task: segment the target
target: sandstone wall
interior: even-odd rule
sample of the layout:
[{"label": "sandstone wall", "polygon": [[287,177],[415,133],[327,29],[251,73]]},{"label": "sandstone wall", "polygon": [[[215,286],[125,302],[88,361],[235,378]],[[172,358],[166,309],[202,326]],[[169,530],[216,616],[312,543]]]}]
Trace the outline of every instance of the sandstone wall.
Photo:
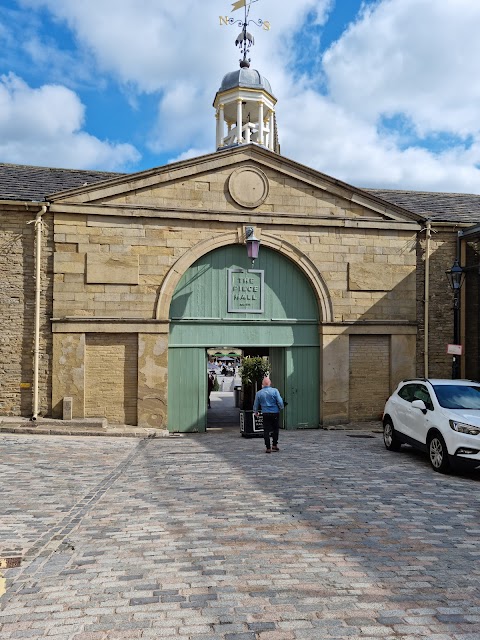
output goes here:
[{"label": "sandstone wall", "polygon": [[[142,219],[56,213],[55,218],[55,296],[53,313],[55,317],[84,316],[123,318],[154,318],[159,288],[169,269],[198,243],[238,229],[238,225],[225,222]],[[256,233],[266,232],[295,247],[309,258],[321,274],[332,300],[335,321],[382,320],[415,321],[415,234],[410,231],[316,227],[304,227],[274,223],[255,224]]]},{"label": "sandstone wall", "polygon": [[[27,223],[35,218],[35,211],[16,210],[13,206],[0,211],[2,222],[0,229],[0,328],[0,415],[14,415],[31,416],[33,409],[32,398],[35,283],[35,259],[34,255],[35,225]],[[52,262],[53,250],[52,246],[53,230],[52,218],[46,215],[42,244],[41,321],[41,330],[39,381],[39,413],[46,416],[50,411],[51,383],[51,361],[52,343],[50,321],[52,306]]]},{"label": "sandstone wall", "polygon": [[[452,378],[452,356],[446,354],[447,344],[453,343],[453,293],[449,286],[445,271],[453,265],[456,253],[456,230],[452,228],[443,229],[437,227],[432,235],[430,246],[430,292],[429,299],[430,303],[429,318],[429,377],[442,378]],[[424,368],[424,313],[425,307],[424,303],[425,295],[424,281],[425,275],[425,233],[420,233],[418,242],[417,281],[417,317],[418,323],[417,346],[417,375],[423,377],[425,373]]]}]

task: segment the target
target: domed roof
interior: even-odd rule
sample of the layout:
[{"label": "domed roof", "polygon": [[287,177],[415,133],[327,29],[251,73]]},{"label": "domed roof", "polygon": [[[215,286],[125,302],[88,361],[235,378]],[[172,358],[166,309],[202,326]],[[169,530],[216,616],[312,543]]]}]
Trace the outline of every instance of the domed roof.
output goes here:
[{"label": "domed roof", "polygon": [[273,95],[270,82],[255,69],[245,68],[241,68],[225,75],[220,86],[219,92],[227,91],[227,90],[238,87],[256,89],[262,89],[269,93],[272,97]]}]

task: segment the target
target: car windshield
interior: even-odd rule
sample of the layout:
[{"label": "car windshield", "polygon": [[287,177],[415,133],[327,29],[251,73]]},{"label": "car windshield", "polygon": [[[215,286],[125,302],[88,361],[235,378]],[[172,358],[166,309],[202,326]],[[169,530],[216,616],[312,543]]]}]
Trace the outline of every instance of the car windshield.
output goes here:
[{"label": "car windshield", "polygon": [[480,386],[469,386],[450,384],[452,385],[433,385],[439,403],[443,408],[454,409],[465,409],[480,410]]}]

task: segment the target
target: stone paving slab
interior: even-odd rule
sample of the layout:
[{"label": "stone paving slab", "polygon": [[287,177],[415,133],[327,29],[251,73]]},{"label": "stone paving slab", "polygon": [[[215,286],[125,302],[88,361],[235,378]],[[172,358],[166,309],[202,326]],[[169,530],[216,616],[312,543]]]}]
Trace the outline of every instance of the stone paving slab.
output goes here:
[{"label": "stone paving slab", "polygon": [[0,433],[16,433],[26,435],[57,435],[80,436],[134,437],[138,438],[151,437],[164,437],[170,435],[168,430],[116,424],[109,424],[105,418],[93,419],[88,418],[68,420],[60,420],[48,418],[41,418],[35,421],[22,417],[0,416]]},{"label": "stone paving slab", "polygon": [[[44,419],[40,421],[33,422],[25,418],[0,418],[0,433],[13,433],[27,435],[83,436],[153,438],[179,436],[184,434],[170,434],[167,429],[144,428],[136,426],[108,424],[101,426],[95,421],[89,425],[84,419],[68,421]],[[233,409],[229,412],[215,412],[214,401],[213,399],[213,418],[209,412],[207,429],[227,428],[239,430],[239,424],[238,409]],[[324,426],[320,429],[331,431],[335,430],[350,431],[370,431],[380,433],[384,430],[380,421],[369,421],[358,423],[341,423]]]},{"label": "stone paving slab", "polygon": [[281,432],[279,453],[265,455],[262,439],[242,439],[233,429],[219,432],[160,439],[50,437],[0,434],[0,556],[17,551],[24,557],[20,567],[6,570],[7,591],[0,601],[0,635],[3,640],[32,637],[68,640],[118,640],[122,638],[166,638],[178,640],[218,640],[385,639],[480,640],[480,473],[443,476],[432,471],[426,458],[407,447],[398,454],[384,450],[381,436],[372,431],[311,431]]}]

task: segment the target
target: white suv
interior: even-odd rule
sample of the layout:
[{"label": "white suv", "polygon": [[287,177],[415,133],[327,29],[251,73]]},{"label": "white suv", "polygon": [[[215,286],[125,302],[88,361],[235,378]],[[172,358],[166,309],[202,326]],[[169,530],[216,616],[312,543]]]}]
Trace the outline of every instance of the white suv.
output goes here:
[{"label": "white suv", "polygon": [[404,442],[427,452],[434,471],[445,473],[453,466],[463,465],[471,468],[480,467],[480,383],[467,380],[427,379],[417,378],[402,381],[386,403],[383,416],[383,430],[385,447],[389,450],[397,451]]}]

